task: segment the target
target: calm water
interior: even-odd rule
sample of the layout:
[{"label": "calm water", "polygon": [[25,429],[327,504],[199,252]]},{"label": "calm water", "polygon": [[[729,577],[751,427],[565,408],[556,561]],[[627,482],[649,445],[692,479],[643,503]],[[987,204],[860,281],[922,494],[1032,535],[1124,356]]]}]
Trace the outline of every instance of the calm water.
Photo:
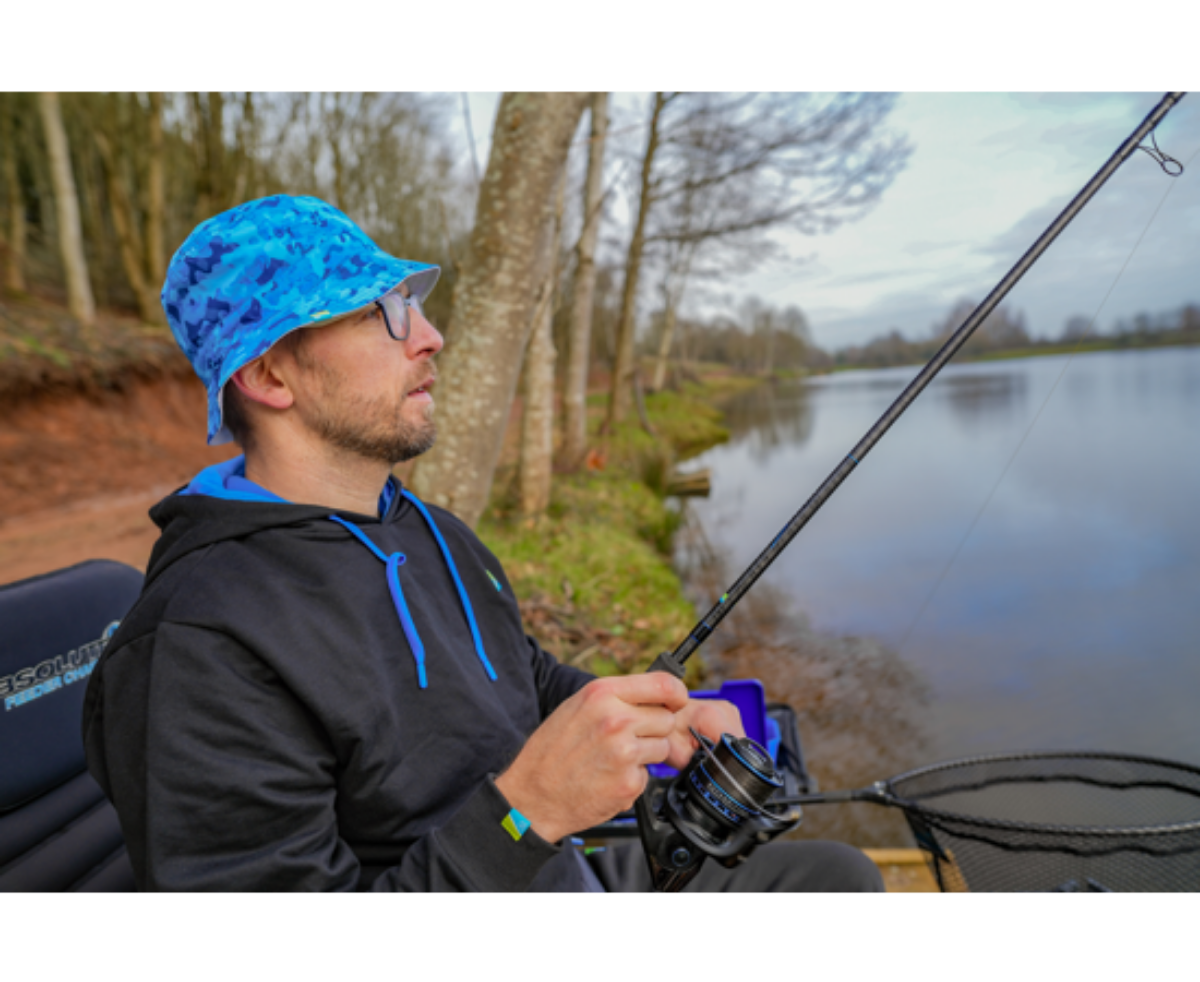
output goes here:
[{"label": "calm water", "polygon": [[[823,632],[871,636],[898,651],[929,683],[933,759],[1009,749],[1082,748],[1130,751],[1200,763],[1200,347],[1077,355],[1000,484],[1000,475],[1068,360],[1066,356],[950,367],[933,383],[774,565],[764,580],[786,595]],[[837,375],[751,391],[730,408],[733,440],[690,463],[714,471],[713,497],[688,505],[731,570],[739,571],[754,558],[916,373],[912,367]],[[995,491],[936,591],[934,585],[994,487]]]}]

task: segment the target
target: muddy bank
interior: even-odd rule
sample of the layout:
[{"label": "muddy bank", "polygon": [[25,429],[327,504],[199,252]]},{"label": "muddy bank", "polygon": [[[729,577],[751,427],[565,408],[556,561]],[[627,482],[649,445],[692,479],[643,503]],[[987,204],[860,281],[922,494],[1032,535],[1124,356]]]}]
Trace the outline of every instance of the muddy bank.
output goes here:
[{"label": "muddy bank", "polygon": [[85,498],[105,497],[140,491],[159,484],[182,483],[201,467],[229,457],[234,451],[229,447],[208,448],[205,442],[205,394],[200,382],[191,374],[130,381],[122,388],[70,393],[54,390],[8,402],[3,408],[3,426],[0,430],[0,511],[5,522],[29,513],[69,506]]},{"label": "muddy bank", "polygon": [[[787,703],[795,709],[808,769],[822,790],[862,788],[930,761],[926,718],[930,691],[924,679],[892,649],[875,639],[818,632],[783,592],[761,581],[721,623],[705,645],[703,656],[713,688],[728,678],[757,678],[763,683],[768,700]],[[787,838],[839,840],[862,847],[889,848],[911,846],[912,837],[900,812],[865,803],[806,806],[802,826]],[[689,519],[680,533],[680,559],[688,592],[703,610],[738,575],[712,549],[699,522]]]},{"label": "muddy bank", "polygon": [[232,446],[209,448],[205,442],[205,396],[200,382],[190,374],[169,374],[156,378],[127,380],[122,387],[71,393],[57,388],[5,401],[0,410],[0,584],[92,558],[114,558],[142,568],[158,532],[145,514],[156,500],[182,484],[203,467],[237,453]]}]

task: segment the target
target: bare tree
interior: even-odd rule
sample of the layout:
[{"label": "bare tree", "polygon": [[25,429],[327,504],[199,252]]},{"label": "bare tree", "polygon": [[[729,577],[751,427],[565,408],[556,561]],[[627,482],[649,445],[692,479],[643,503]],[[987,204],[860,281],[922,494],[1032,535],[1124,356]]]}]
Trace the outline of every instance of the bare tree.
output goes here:
[{"label": "bare tree", "polygon": [[606,427],[620,422],[628,411],[634,363],[638,279],[643,257],[658,245],[693,243],[699,252],[717,241],[742,253],[743,260],[768,248],[767,232],[785,225],[806,233],[821,232],[859,215],[876,200],[902,166],[908,152],[903,140],[881,130],[893,100],[882,95],[730,94],[656,94],[651,108],[637,207],[626,263],[626,281],[617,342],[617,366],[613,376]]},{"label": "bare tree", "polygon": [[652,389],[656,391],[662,389],[665,383],[669,357],[675,334],[678,315],[678,309],[701,239],[668,243],[661,290],[663,299],[663,325],[652,384]]},{"label": "bare tree", "polygon": [[470,244],[455,291],[441,375],[438,445],[415,466],[412,482],[427,499],[452,511],[473,526],[486,506],[501,442],[519,377],[539,282],[539,255],[546,231],[546,216],[575,131],[588,98],[587,94],[547,93],[507,93],[500,99],[488,164],[481,186]]},{"label": "bare tree", "polygon": [[[137,302],[140,318],[149,323],[163,323],[165,318],[159,301],[161,283],[161,261],[156,265],[152,264],[152,254],[145,244],[153,229],[151,213],[147,210],[145,231],[141,226],[128,185],[127,171],[132,169],[127,158],[136,152],[133,140],[123,139],[117,147],[113,142],[120,139],[121,131],[118,121],[119,101],[126,98],[115,94],[102,100],[103,111],[99,113],[98,125],[93,125],[92,134],[102,165],[113,226],[116,233],[122,265]],[[160,187],[149,192],[152,200],[156,190],[161,195],[161,173],[156,174],[152,156],[150,172],[153,181],[157,179]],[[151,147],[154,139],[154,119],[152,115],[150,121]],[[161,228],[158,233],[161,257]],[[158,134],[161,154],[161,129]],[[130,96],[129,100],[136,106],[136,101]]]},{"label": "bare tree", "polygon": [[95,308],[84,254],[77,191],[71,167],[69,148],[57,93],[39,93],[39,107],[44,127],[57,213],[59,242],[66,281],[69,308],[73,317],[85,328],[92,326],[95,319]]},{"label": "bare tree", "polygon": [[611,377],[609,403],[604,428],[607,433],[627,414],[633,391],[635,323],[638,285],[645,242],[645,227],[654,199],[654,174],[655,160],[661,142],[660,127],[664,110],[677,96],[656,91],[653,98],[645,151],[642,157],[638,203],[638,207],[627,252],[620,318],[618,322],[614,368]]},{"label": "bare tree", "polygon": [[608,122],[608,93],[593,93],[590,107],[591,125],[587,171],[583,202],[583,224],[575,250],[575,269],[569,325],[568,361],[563,393],[564,435],[561,457],[565,469],[575,469],[583,462],[587,448],[587,422],[586,395],[596,277],[595,255],[603,201],[603,171]]},{"label": "bare tree", "polygon": [[149,134],[147,144],[148,159],[146,193],[145,244],[145,266],[152,283],[159,287],[164,282],[166,262],[164,240],[165,202],[165,147],[163,127],[164,98],[162,93],[153,92],[149,94],[148,121]]},{"label": "bare tree", "polygon": [[559,274],[559,242],[563,216],[566,167],[559,179],[552,224],[542,249],[543,281],[535,307],[532,330],[525,356],[522,382],[523,402],[520,457],[518,471],[519,511],[526,517],[538,517],[545,513],[550,501],[552,480],[556,349],[553,340],[552,325]]},{"label": "bare tree", "polygon": [[3,108],[0,112],[0,149],[3,153],[3,175],[8,224],[6,234],[0,240],[4,245],[5,261],[5,287],[13,292],[22,293],[26,290],[25,270],[27,229],[25,211],[26,206],[19,178],[19,158],[24,140],[20,132],[21,120],[17,102],[19,96],[13,92],[3,96]]}]

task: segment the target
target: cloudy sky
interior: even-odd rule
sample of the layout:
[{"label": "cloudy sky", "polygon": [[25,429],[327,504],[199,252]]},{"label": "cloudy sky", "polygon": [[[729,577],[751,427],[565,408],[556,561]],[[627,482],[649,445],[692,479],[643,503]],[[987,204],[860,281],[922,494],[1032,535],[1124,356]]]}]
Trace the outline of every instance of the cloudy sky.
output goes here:
[{"label": "cloudy sky", "polygon": [[[732,296],[757,292],[775,304],[797,303],[809,316],[817,343],[834,348],[861,341],[895,327],[911,337],[923,336],[958,298],[981,299],[1158,101],[1162,94],[936,94],[903,94],[890,120],[891,127],[906,134],[915,148],[908,165],[868,216],[822,237],[780,236],[795,263],[770,263],[729,283]],[[1115,319],[1200,301],[1200,158],[1178,179],[1167,178],[1150,158],[1140,153],[1127,162],[1010,296],[1009,304],[1024,312],[1034,335],[1057,336],[1068,316],[1095,314],[1164,194],[1170,193],[1099,316],[1100,330],[1110,329]],[[1158,128],[1159,146],[1184,163],[1200,150],[1200,95],[1185,98]],[[469,98],[481,167],[485,164],[497,95],[479,93]],[[617,100],[617,111],[634,119],[644,97],[628,93]]]}]

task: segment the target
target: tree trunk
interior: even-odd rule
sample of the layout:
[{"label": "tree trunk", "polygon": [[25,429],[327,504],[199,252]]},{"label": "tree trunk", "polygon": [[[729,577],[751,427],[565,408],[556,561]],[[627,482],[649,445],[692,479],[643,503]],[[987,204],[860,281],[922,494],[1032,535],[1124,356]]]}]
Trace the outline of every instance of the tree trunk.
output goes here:
[{"label": "tree trunk", "polygon": [[633,374],[636,369],[634,354],[637,290],[643,252],[646,220],[651,205],[653,161],[659,145],[659,121],[667,98],[659,91],[655,96],[646,149],[642,166],[639,206],[627,255],[621,313],[618,324],[615,363],[612,375],[608,411],[605,423],[605,432],[612,432],[627,414],[631,403]]},{"label": "tree trunk", "polygon": [[39,93],[39,105],[45,132],[56,206],[59,243],[65,272],[69,308],[73,317],[85,328],[91,327],[95,319],[95,308],[84,254],[77,192],[72,172],[66,133],[63,125],[58,93]]},{"label": "tree trunk", "polygon": [[554,372],[556,353],[552,334],[553,284],[548,278],[545,291],[538,306],[524,361],[522,382],[523,402],[520,461],[518,474],[519,510],[525,517],[537,517],[544,514],[549,503],[552,479],[553,435]]},{"label": "tree trunk", "polygon": [[156,290],[160,289],[165,279],[164,217],[165,213],[165,151],[162,120],[164,100],[162,93],[150,92],[149,97],[149,120],[147,190],[145,224],[145,267]]},{"label": "tree trunk", "polygon": [[553,216],[543,249],[543,286],[534,312],[533,325],[524,361],[522,381],[523,403],[520,457],[518,475],[519,509],[524,516],[535,518],[544,514],[549,504],[552,484],[556,353],[552,327],[559,270],[558,249],[563,214],[566,170],[565,165],[559,179]]},{"label": "tree trunk", "polygon": [[7,230],[5,282],[6,289],[23,294],[27,287],[24,273],[26,250],[26,232],[25,203],[19,180],[18,157],[20,142],[17,135],[18,109],[15,96],[10,94],[5,101],[3,116],[0,120],[0,141],[4,154],[4,178],[6,205],[9,218],[9,226]]},{"label": "tree trunk", "polygon": [[242,114],[237,131],[236,157],[234,162],[235,176],[227,207],[233,207],[253,197],[253,193],[248,193],[248,189],[252,188],[255,180],[255,167],[253,145],[256,125],[253,93],[247,92],[243,94],[242,107]]},{"label": "tree trunk", "polygon": [[539,254],[545,231],[546,213],[588,94],[546,93],[505,93],[499,104],[488,166],[482,182],[470,244],[455,291],[440,382],[437,388],[439,430],[438,445],[415,465],[412,480],[419,493],[432,502],[455,512],[464,521],[474,527],[487,503],[495,467],[519,376],[539,282]]},{"label": "tree trunk", "polygon": [[163,317],[158,300],[158,288],[148,280],[142,262],[145,255],[131,199],[121,178],[117,161],[108,137],[98,129],[93,134],[105,174],[106,186],[114,228],[116,232],[123,267],[130,285],[137,299],[140,317],[148,323],[160,322]]},{"label": "tree trunk", "polygon": [[207,99],[206,157],[208,165],[211,170],[212,206],[214,213],[223,211],[228,207],[229,201],[224,138],[224,100],[222,92],[208,92]]},{"label": "tree trunk", "polygon": [[652,383],[652,391],[658,391],[662,389],[665,383],[666,373],[670,351],[676,327],[676,304],[670,290],[664,290],[666,305],[664,313],[663,333],[660,342],[656,365]]},{"label": "tree trunk", "polygon": [[582,464],[587,448],[587,418],[586,395],[596,274],[595,251],[600,223],[603,194],[603,165],[608,121],[607,117],[608,93],[594,93],[591,105],[591,136],[583,208],[584,222],[576,248],[576,262],[569,332],[568,364],[564,385],[564,441],[561,456],[564,467],[572,471]]}]

